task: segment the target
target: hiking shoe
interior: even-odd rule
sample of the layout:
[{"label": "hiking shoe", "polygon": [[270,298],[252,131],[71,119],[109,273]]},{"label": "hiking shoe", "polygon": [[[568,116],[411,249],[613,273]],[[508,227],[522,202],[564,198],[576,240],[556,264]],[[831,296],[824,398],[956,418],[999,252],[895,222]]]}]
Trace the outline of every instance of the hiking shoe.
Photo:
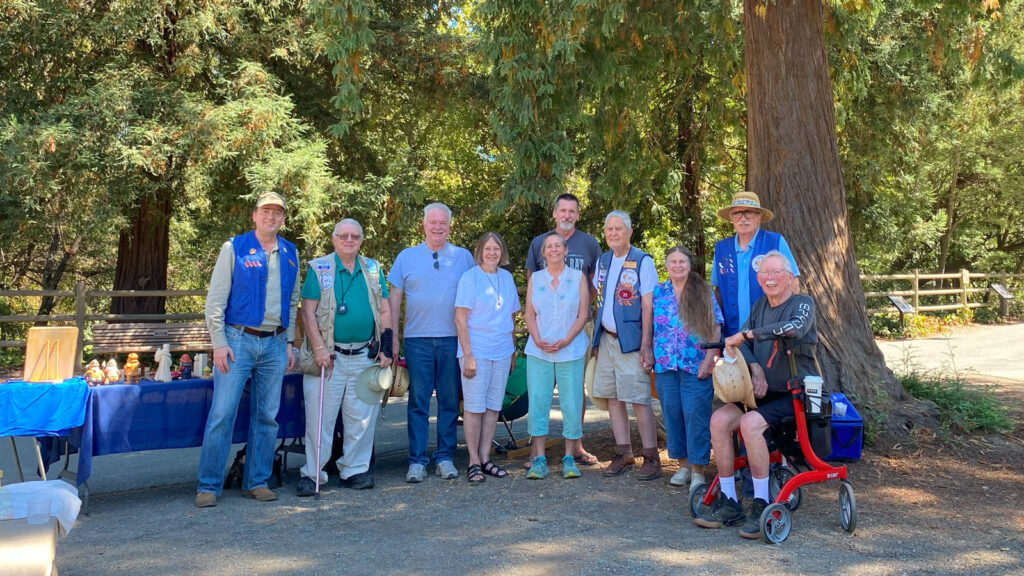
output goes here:
[{"label": "hiking shoe", "polygon": [[301,476],[296,489],[296,495],[299,497],[309,497],[314,495],[316,490],[315,481],[304,476]]},{"label": "hiking shoe", "polygon": [[745,524],[739,531],[739,535],[744,538],[751,539],[757,539],[762,537],[762,533],[760,519],[763,512],[768,504],[765,500],[755,498],[750,507]]},{"label": "hiking shoe", "polygon": [[691,470],[688,466],[684,465],[675,473],[671,476],[669,483],[674,486],[685,486],[691,478]]},{"label": "hiking shoe", "polygon": [[563,478],[566,479],[577,478],[581,476],[581,472],[577,466],[575,459],[572,455],[565,455],[562,460],[562,468]]},{"label": "hiking shoe", "polygon": [[647,481],[655,479],[661,476],[661,471],[660,456],[657,448],[652,449],[645,449],[643,452],[643,463],[638,471],[637,479],[643,481]]},{"label": "hiking shoe", "polygon": [[435,473],[443,479],[454,479],[458,477],[458,472],[451,460],[444,460],[436,463]]},{"label": "hiking shoe", "polygon": [[538,456],[533,459],[531,467],[527,475],[527,479],[543,479],[547,477],[549,470],[545,456]]},{"label": "hiking shoe", "polygon": [[252,490],[242,490],[242,496],[248,498],[263,502],[275,501],[279,498],[275,492],[264,486],[260,486]]},{"label": "hiking shoe", "polygon": [[632,469],[633,465],[635,464],[635,460],[633,456],[620,453],[616,453],[613,457],[611,461],[602,474],[606,477],[618,476]]},{"label": "hiking shoe", "polygon": [[341,486],[356,490],[360,490],[373,489],[375,484],[373,478],[367,473],[359,473],[347,478],[340,478]]},{"label": "hiking shoe", "polygon": [[195,498],[194,505],[199,508],[213,507],[217,506],[217,499],[215,494],[206,492],[198,492]]},{"label": "hiking shoe", "polygon": [[417,483],[422,482],[425,478],[426,474],[425,465],[414,463],[409,465],[408,471],[405,477],[405,481],[408,483]]},{"label": "hiking shoe", "polygon": [[703,528],[716,529],[726,526],[734,526],[745,521],[742,505],[738,502],[725,496],[720,491],[712,505],[707,511],[695,519],[695,524]]}]

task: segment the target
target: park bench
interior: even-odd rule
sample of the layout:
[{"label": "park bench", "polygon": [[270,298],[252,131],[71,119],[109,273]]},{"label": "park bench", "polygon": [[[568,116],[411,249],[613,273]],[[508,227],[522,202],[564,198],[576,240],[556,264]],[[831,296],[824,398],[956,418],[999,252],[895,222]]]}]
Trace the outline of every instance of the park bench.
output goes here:
[{"label": "park bench", "polygon": [[204,322],[183,322],[181,323],[131,323],[101,324],[93,326],[93,354],[138,352],[139,353],[152,353],[165,344],[170,344],[171,352],[200,351],[213,350],[208,330]]}]

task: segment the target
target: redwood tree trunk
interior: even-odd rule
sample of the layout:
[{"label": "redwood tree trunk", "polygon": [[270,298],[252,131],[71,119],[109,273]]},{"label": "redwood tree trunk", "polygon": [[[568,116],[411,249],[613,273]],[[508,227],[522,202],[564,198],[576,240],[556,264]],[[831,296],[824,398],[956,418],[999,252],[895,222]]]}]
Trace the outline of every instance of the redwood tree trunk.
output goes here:
[{"label": "redwood tree trunk", "polygon": [[677,125],[676,158],[684,167],[684,175],[680,185],[679,197],[684,217],[684,229],[683,240],[694,253],[698,261],[693,263],[697,272],[703,276],[709,263],[706,257],[706,239],[701,210],[701,199],[699,185],[700,178],[696,151],[699,147],[692,145],[693,134],[692,107],[690,102],[686,102],[685,107],[688,113],[678,112],[676,117]]},{"label": "redwood tree trunk", "polygon": [[[172,195],[170,189],[162,188],[153,196],[143,196],[129,214],[129,227],[120,233],[114,284],[114,290],[165,290],[167,286],[167,268],[169,256],[169,231]],[[161,314],[165,312],[165,297],[126,298],[112,298],[111,314]]]},{"label": "redwood tree trunk", "polygon": [[801,270],[801,290],[810,294],[816,302],[819,337],[818,359],[831,390],[841,390],[862,401],[872,401],[882,390],[892,399],[904,399],[904,391],[885,365],[883,356],[875,343],[867,317],[864,295],[854,254],[837,146],[832,95],[824,38],[821,0],[781,0],[768,4],[765,19],[755,13],[759,0],[745,0],[747,103],[748,186],[777,217],[767,226],[784,234]]}]

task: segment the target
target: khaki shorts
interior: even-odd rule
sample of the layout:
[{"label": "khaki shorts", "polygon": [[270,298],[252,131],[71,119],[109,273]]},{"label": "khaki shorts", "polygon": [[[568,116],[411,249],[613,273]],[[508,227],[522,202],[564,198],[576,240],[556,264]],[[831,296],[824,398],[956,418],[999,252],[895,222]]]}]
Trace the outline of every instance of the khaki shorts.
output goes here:
[{"label": "khaki shorts", "polygon": [[594,396],[600,398],[615,398],[621,401],[635,404],[652,405],[652,398],[649,373],[640,368],[640,351],[623,354],[617,338],[611,336],[603,331],[598,352],[593,391]]}]

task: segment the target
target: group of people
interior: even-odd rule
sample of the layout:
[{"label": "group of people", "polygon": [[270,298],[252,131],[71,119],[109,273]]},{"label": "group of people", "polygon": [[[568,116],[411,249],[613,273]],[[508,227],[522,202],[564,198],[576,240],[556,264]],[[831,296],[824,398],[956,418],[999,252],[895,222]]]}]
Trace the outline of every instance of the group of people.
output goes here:
[{"label": "group of people", "polygon": [[[294,245],[278,235],[288,206],[276,192],[261,195],[252,214],[254,230],[224,242],[213,272],[205,313],[214,349],[214,391],[198,472],[197,507],[216,506],[243,385],[251,378],[251,416],[242,495],[262,502],[278,499],[267,483],[271,473],[281,381],[287,367],[301,365],[306,409],[305,460],[297,490],[298,496],[310,496],[326,481],[337,417],[343,420],[342,455],[336,462],[342,485],[355,489],[374,488],[370,470],[375,423],[381,407],[373,384],[403,350],[409,373],[407,483],[423,482],[432,459],[436,475],[449,480],[460,476],[454,463],[460,403],[468,455],[467,480],[473,484],[510,475],[489,456],[508,376],[515,368],[514,316],[522,310],[529,338],[524,348],[529,402],[528,431],[533,440],[527,478],[542,479],[551,473],[545,452],[552,398],[557,386],[565,450],[559,467],[564,478],[575,478],[599,460],[584,448],[582,426],[586,404],[585,373],[593,372],[591,400],[606,407],[617,449],[602,474],[616,477],[636,467],[627,406],[631,404],[641,440],[639,481],[661,477],[650,372],[662,410],[669,457],[680,462],[669,483],[694,488],[705,482],[704,471],[714,445],[722,491],[698,525],[709,528],[742,524],[741,536],[760,537],[757,519],[768,500],[768,451],[763,435],[767,429],[793,413],[785,382],[793,377],[779,351],[780,344],[796,355],[798,376],[818,373],[812,356],[816,337],[812,299],[799,293],[799,271],[783,236],[759,228],[774,216],[753,193],[742,192],[718,213],[733,224],[736,235],[716,243],[709,284],[695,269],[693,252],[679,245],[669,249],[665,257],[666,281],[660,281],[652,257],[631,244],[632,221],[626,212],[611,211],[604,220],[605,253],[596,238],[576,228],[580,201],[570,193],[557,197],[552,214],[556,228],[532,240],[526,260],[528,282],[522,304],[512,275],[504,268],[509,262],[508,246],[498,233],[486,232],[471,252],[449,242],[452,211],[441,202],[425,206],[423,220],[424,242],[401,251],[386,276],[380,263],[360,254],[364,230],[353,218],[340,221],[331,236],[335,252],[309,261],[303,283]],[[724,339],[726,362],[742,354],[750,370],[758,408],[748,411],[728,403],[712,414],[712,371],[717,357],[699,345]],[[733,433],[741,429],[750,463],[753,503],[745,516],[732,475]],[[427,457],[430,397],[437,396],[436,449]],[[299,299],[305,333],[302,350],[292,350]]]}]

